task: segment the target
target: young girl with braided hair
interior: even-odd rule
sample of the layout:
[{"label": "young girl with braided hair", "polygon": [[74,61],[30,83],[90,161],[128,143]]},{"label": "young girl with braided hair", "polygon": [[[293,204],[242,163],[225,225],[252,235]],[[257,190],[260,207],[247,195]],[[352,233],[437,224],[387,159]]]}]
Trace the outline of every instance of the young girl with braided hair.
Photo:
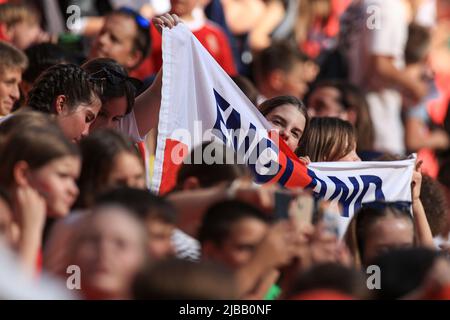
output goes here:
[{"label": "young girl with braided hair", "polygon": [[83,69],[76,65],[72,64],[59,64],[51,67],[41,74],[28,94],[27,103],[28,107],[36,111],[54,115],[58,124],[62,129],[66,137],[73,142],[78,143],[81,138],[88,135],[90,126],[94,121],[101,107],[101,102],[96,87],[90,79],[88,74]]}]

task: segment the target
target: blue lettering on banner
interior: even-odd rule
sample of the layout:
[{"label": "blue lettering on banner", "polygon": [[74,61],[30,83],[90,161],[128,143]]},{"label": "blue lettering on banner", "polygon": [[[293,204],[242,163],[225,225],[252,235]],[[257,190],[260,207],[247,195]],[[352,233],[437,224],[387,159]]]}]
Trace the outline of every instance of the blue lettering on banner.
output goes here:
[{"label": "blue lettering on banner", "polygon": [[[252,143],[258,138],[256,134],[256,128],[253,124],[249,122],[249,129],[242,143],[239,143],[238,136],[232,134],[240,131],[237,130],[242,130],[241,115],[214,89],[215,100],[216,98],[217,117],[213,128],[217,130],[213,131],[217,137],[221,139],[224,144],[232,143],[233,149],[240,155],[245,155],[246,162],[250,168],[255,174],[257,183],[267,183],[275,177],[281,169],[279,164],[275,161],[271,160],[261,165],[268,169],[267,174],[260,174],[256,169],[256,160],[261,158],[259,157],[270,148],[277,156],[279,152],[278,148],[271,140],[264,137],[259,140],[258,143],[251,147]],[[231,112],[226,120],[224,118],[224,113],[229,108],[231,108]],[[217,135],[220,131],[221,135]],[[229,141],[231,136],[233,138]]]},{"label": "blue lettering on banner", "polygon": [[[249,129],[245,137],[241,139],[233,133],[243,129],[241,115],[214,89],[217,113],[216,121],[213,128],[216,136],[225,144],[231,143],[234,149],[239,155],[243,155],[246,163],[255,174],[256,178],[256,182],[262,184],[270,181],[281,171],[281,165],[272,159],[263,165],[268,169],[267,174],[260,174],[256,169],[256,159],[260,159],[261,154],[270,148],[277,156],[279,152],[278,147],[270,139],[263,137],[256,143],[254,143],[258,138],[256,134],[256,128],[253,124],[249,122]],[[317,198],[326,198],[327,190],[334,190],[327,200],[333,200],[337,199],[343,208],[343,217],[349,217],[351,212],[357,211],[361,206],[371,184],[375,187],[374,197],[376,201],[385,199],[382,189],[382,180],[378,176],[372,175],[351,176],[347,177],[349,184],[341,180],[335,176],[327,176],[328,182],[317,176],[314,171],[308,169],[307,173],[312,179],[311,183],[306,187],[313,190]],[[291,158],[287,157],[286,167],[278,182],[282,185],[286,184],[293,172],[294,165]],[[228,111],[229,115],[225,120],[224,112]],[[357,177],[362,181],[362,187],[361,189]],[[320,185],[320,190],[314,190],[319,185]]]},{"label": "blue lettering on banner", "polygon": [[[350,211],[355,212],[360,208],[371,184],[373,184],[375,188],[374,196],[376,201],[382,201],[386,199],[382,190],[382,181],[380,177],[373,175],[365,175],[357,176],[361,179],[363,187],[359,196],[357,196],[360,191],[360,186],[358,182],[357,177],[353,176],[345,177],[350,181],[350,185],[348,185],[343,181],[334,176],[327,176],[330,182],[326,182],[317,176],[314,171],[308,169],[308,175],[312,178],[312,182],[306,187],[310,189],[315,189],[318,184],[320,184],[320,190],[313,190],[318,198],[324,198],[328,200],[333,200],[337,199],[343,208],[343,217],[350,217]],[[326,196],[327,190],[332,186],[334,186],[334,191],[328,199]]]}]

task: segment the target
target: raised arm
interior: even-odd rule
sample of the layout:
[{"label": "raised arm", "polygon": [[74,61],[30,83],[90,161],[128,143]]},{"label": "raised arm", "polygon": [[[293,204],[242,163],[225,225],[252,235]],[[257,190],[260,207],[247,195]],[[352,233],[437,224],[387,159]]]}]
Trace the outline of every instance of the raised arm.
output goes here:
[{"label": "raised arm", "polygon": [[[134,112],[139,133],[142,137],[148,134],[150,130],[157,128],[159,119],[159,114],[161,103],[162,75],[162,67],[156,77],[152,85],[136,98],[134,108]],[[153,18],[152,22],[161,34],[162,32],[162,28],[165,27],[172,28],[180,22],[178,16],[171,14],[165,14],[161,16]]]},{"label": "raised arm", "polygon": [[423,161],[419,161],[413,174],[412,185],[412,202],[415,231],[418,243],[418,245],[426,247],[434,248],[433,236],[428,222],[424,208],[420,199],[420,192],[422,179],[422,175],[420,169]]}]

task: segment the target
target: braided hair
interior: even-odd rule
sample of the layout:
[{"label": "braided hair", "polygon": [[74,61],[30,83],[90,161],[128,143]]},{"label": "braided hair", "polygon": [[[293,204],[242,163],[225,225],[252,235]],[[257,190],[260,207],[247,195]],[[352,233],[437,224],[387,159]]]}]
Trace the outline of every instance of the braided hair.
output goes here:
[{"label": "braided hair", "polygon": [[27,99],[27,105],[34,110],[41,112],[52,114],[57,113],[54,104],[58,96],[65,95],[67,106],[70,111],[74,111],[79,104],[90,104],[99,97],[98,91],[94,84],[90,81],[87,73],[80,67],[74,64],[58,64],[49,68],[39,76],[29,93]]}]

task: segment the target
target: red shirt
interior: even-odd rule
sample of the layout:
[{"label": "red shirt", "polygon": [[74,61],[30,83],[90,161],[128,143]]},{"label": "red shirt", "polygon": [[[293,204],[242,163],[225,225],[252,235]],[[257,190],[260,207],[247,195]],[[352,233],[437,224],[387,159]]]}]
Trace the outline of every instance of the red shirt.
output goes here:
[{"label": "red shirt", "polygon": [[[207,20],[200,28],[192,31],[194,35],[225,71],[230,75],[236,75],[237,73],[231,49],[226,35],[219,26],[212,22]],[[155,27],[152,25],[151,30],[152,48],[150,58],[153,66],[152,73],[157,73],[162,65],[162,40],[161,36]]]},{"label": "red shirt", "polygon": [[130,71],[129,74],[130,77],[136,78],[142,81],[146,79],[148,77],[153,74],[153,68],[151,62],[151,61],[147,56],[138,67]]}]

